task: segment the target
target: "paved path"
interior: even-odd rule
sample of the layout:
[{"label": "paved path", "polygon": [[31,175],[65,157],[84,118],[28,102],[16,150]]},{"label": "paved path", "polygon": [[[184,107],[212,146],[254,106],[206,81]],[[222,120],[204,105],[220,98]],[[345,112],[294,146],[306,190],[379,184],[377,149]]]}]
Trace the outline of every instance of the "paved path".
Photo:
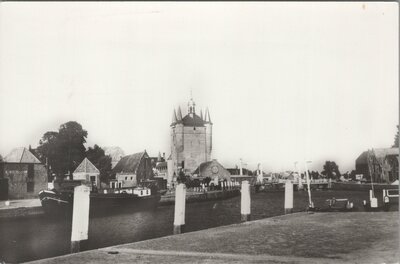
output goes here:
[{"label": "paved path", "polygon": [[395,263],[399,261],[399,212],[384,212],[369,213],[356,212],[354,213],[317,213],[313,214],[301,213],[265,219],[239,224],[215,228],[173,236],[160,238],[116,246],[38,261],[36,263],[146,263]]}]

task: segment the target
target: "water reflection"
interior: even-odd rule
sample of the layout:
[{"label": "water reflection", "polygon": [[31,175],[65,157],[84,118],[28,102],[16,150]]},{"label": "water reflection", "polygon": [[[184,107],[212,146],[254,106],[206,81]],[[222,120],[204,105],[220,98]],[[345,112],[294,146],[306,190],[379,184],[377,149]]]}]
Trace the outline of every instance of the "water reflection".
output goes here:
[{"label": "water reflection", "polygon": [[[66,221],[47,219],[43,217],[27,218],[27,219],[0,221],[0,260],[8,262],[20,262],[68,254],[70,249],[71,223]],[[97,218],[90,219],[88,248],[91,249],[144,240],[173,234],[173,228],[174,206],[168,206],[160,206],[156,210],[105,216]],[[187,204],[186,213],[186,232],[224,225],[240,223],[240,197],[235,197],[227,200],[213,201]],[[253,220],[284,214],[284,192],[279,192],[252,194],[251,211]],[[350,198],[358,210],[362,210],[362,200],[368,199],[368,192],[330,191],[313,191],[313,200],[316,206],[321,206],[327,198]],[[300,191],[294,193],[294,212],[302,211],[306,208],[308,201],[307,193]]]}]

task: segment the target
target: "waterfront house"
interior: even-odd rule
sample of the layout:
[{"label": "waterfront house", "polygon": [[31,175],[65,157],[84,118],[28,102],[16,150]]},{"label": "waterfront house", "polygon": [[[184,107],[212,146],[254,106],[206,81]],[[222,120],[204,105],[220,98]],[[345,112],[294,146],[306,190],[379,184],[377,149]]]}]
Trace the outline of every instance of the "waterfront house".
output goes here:
[{"label": "waterfront house", "polygon": [[99,174],[100,176],[100,172],[86,157],[75,170],[73,173],[73,180],[78,180],[82,182],[83,183],[90,183],[91,186],[95,186],[100,189],[100,179]]},{"label": "waterfront house", "polygon": [[33,155],[26,147],[20,147],[12,150],[4,159],[0,164],[0,199],[4,200],[7,199],[23,199],[36,198],[39,191],[47,188],[48,176],[46,166],[40,162],[40,160]]},{"label": "waterfront house", "polygon": [[398,179],[399,169],[399,148],[378,148],[366,151],[365,151],[357,158],[355,163],[356,171],[357,176],[362,174],[365,179],[370,180],[372,175],[372,181],[380,183],[391,183],[397,179]]},{"label": "waterfront house", "polygon": [[117,164],[112,171],[115,176],[115,181],[110,182],[111,187],[114,188],[135,187],[141,182],[154,179],[152,167],[150,158],[146,151],[137,153],[123,157]]}]

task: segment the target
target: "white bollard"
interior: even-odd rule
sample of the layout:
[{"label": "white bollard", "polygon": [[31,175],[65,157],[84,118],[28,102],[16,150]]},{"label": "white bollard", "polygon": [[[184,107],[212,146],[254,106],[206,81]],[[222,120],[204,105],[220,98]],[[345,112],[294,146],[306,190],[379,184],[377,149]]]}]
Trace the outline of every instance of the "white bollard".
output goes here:
[{"label": "white bollard", "polygon": [[244,221],[248,221],[250,220],[251,208],[250,186],[248,181],[243,181],[241,187],[241,220]]},{"label": "white bollard", "polygon": [[90,203],[90,187],[83,185],[74,187],[73,210],[72,224],[71,241],[71,253],[75,253],[81,251],[81,242],[87,240],[88,238],[89,215]]},{"label": "white bollard", "polygon": [[175,234],[179,234],[183,232],[184,232],[185,218],[186,190],[185,184],[179,183],[176,189],[175,202],[174,227],[173,232]]},{"label": "white bollard", "polygon": [[285,210],[285,214],[287,214],[292,213],[293,209],[293,184],[291,181],[287,180],[285,183],[285,202],[284,206]]},{"label": "white bollard", "polygon": [[8,206],[10,206],[10,201],[8,199],[6,202],[5,200],[5,205]]},{"label": "white bollard", "polygon": [[377,199],[374,194],[372,190],[370,190],[370,207],[372,208],[376,208],[378,207],[378,203]]}]

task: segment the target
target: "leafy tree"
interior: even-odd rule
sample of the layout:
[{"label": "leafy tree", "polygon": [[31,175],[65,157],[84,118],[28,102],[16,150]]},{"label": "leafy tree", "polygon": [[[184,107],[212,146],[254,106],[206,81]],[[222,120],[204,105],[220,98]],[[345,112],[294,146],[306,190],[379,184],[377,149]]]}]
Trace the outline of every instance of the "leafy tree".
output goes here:
[{"label": "leafy tree", "polygon": [[50,131],[45,133],[39,143],[37,151],[42,162],[46,162],[50,165],[51,171],[62,176],[68,173],[72,180],[72,173],[77,166],[78,166],[85,156],[85,150],[84,143],[86,143],[87,133],[80,124],[74,121],[70,121],[61,125],[58,132]]},{"label": "leafy tree", "polygon": [[0,162],[3,162],[3,158],[0,154]]},{"label": "leafy tree", "polygon": [[95,144],[93,148],[91,147],[90,146],[86,152],[86,157],[99,169],[100,173],[100,179],[102,182],[109,183],[112,165],[111,164],[111,157],[107,155],[105,155],[105,151],[100,147],[96,144]]},{"label": "leafy tree", "polygon": [[324,167],[323,165],[323,169],[322,174],[326,176],[328,178],[335,179],[339,179],[341,174],[340,174],[338,165],[333,161],[326,161]]},{"label": "leafy tree", "polygon": [[399,125],[397,125],[397,132],[395,136],[394,145],[393,143],[392,147],[399,147]]}]

